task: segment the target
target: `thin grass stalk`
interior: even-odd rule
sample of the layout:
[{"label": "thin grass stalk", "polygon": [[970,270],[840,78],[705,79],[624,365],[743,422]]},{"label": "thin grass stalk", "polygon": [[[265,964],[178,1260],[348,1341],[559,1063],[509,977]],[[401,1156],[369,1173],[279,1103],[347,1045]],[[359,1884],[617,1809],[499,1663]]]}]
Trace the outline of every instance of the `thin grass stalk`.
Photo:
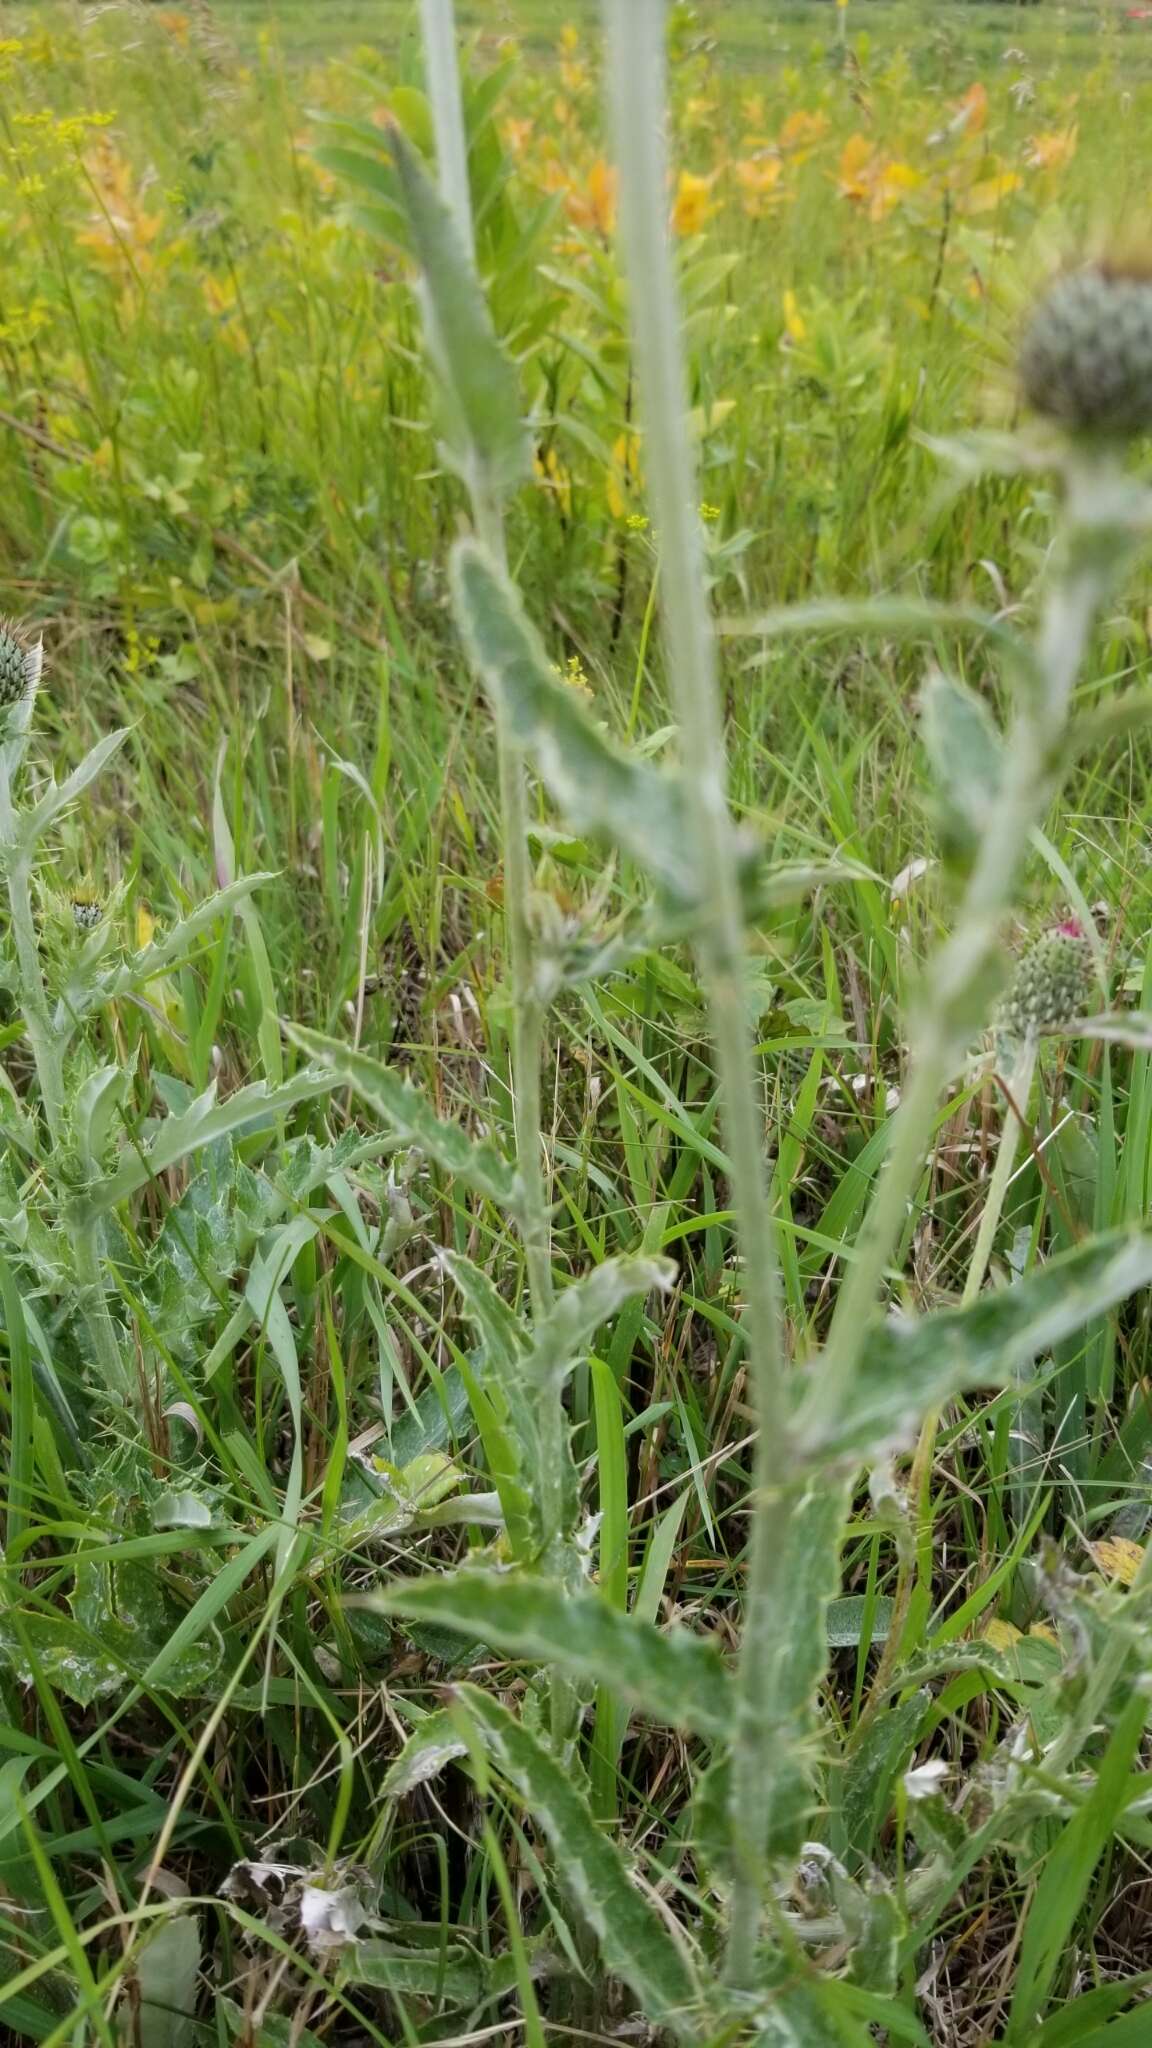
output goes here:
[{"label": "thin grass stalk", "polygon": [[692,452],[678,294],[668,226],[669,164],[665,140],[666,70],[663,0],[606,0],[609,88],[620,182],[620,214],[639,376],[646,468],[658,532],[663,619],[670,688],[679,726],[702,901],[708,906],[696,945],[709,1003],[746,1294],[744,1325],[757,1430],[751,1506],[744,1640],[738,1676],[739,1701],[733,1751],[733,1811],[745,1846],[733,1896],[728,1975],[738,1986],[752,1986],[761,1913],[763,1856],[772,1818],[770,1776],[764,1766],[761,1702],[767,1690],[763,1666],[779,1622],[777,1571],[781,1518],[788,1516],[791,1470],[775,1241],[765,1160],[766,1118],[746,1017],[744,923],[728,801],[725,739]]},{"label": "thin grass stalk", "polygon": [[977,1022],[972,994],[987,984],[997,956],[1001,923],[1010,905],[1032,832],[1052,795],[1071,695],[1098,610],[1126,554],[1133,533],[1122,476],[1113,457],[1072,450],[1065,462],[1066,502],[1063,537],[1056,550],[1037,634],[1035,684],[1022,684],[1006,750],[1004,780],[952,933],[928,968],[918,1021],[914,1022],[911,1072],[895,1122],[892,1141],[854,1260],[844,1277],[825,1350],[812,1377],[801,1425],[819,1430],[838,1410],[860,1359],[880,1286],[905,1225],[908,1203],[923,1172],[938,1100]]}]

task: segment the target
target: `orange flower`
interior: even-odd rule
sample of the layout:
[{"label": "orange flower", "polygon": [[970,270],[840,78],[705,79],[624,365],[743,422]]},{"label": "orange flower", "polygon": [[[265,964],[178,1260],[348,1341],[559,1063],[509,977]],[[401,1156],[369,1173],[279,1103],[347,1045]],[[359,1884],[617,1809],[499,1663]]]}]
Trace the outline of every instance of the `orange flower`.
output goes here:
[{"label": "orange flower", "polygon": [[786,152],[807,151],[823,137],[829,127],[828,116],[821,110],[811,112],[798,108],[786,120],[780,132],[779,147]]},{"label": "orange flower", "polygon": [[615,225],[617,181],[615,169],[602,157],[598,157],[591,166],[584,191],[572,190],[567,194],[565,204],[569,218],[577,225],[597,232],[606,239],[611,237]]},{"label": "orange flower", "polygon": [[759,217],[780,199],[777,189],[782,175],[783,166],[779,158],[761,152],[751,157],[733,162],[732,169],[740,189],[744,210],[752,217]]},{"label": "orange flower", "polygon": [[838,190],[842,196],[856,202],[862,202],[868,198],[870,190],[869,168],[874,156],[871,141],[858,131],[846,140],[841,153],[837,176]]},{"label": "orange flower", "polygon": [[856,133],[844,144],[837,175],[838,191],[854,203],[867,207],[870,220],[880,222],[899,204],[900,200],[923,183],[921,174],[905,162],[886,158],[873,151],[868,138]]},{"label": "orange flower", "polygon": [[679,235],[690,236],[700,233],[712,212],[711,189],[713,178],[682,171],[679,177],[672,214],[672,226]]},{"label": "orange flower", "polygon": [[1078,125],[1074,123],[1065,130],[1039,134],[1029,138],[1025,160],[1029,167],[1042,170],[1062,169],[1075,154],[1078,142]]},{"label": "orange flower", "polygon": [[988,101],[987,90],[981,82],[977,81],[967,91],[958,105],[953,127],[969,134],[981,133],[987,125]]},{"label": "orange flower", "polygon": [[110,139],[102,136],[85,156],[84,166],[98,201],[98,209],[78,237],[80,244],[91,249],[108,268],[130,277],[134,269],[141,272],[151,267],[151,247],[163,224],[163,215],[145,210],[135,189],[131,167]]}]

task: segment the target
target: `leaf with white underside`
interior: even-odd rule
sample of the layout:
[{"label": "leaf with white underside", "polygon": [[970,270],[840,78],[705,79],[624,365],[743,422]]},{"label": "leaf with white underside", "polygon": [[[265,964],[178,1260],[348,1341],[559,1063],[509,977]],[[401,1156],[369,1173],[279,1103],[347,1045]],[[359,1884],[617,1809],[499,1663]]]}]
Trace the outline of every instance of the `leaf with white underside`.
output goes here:
[{"label": "leaf with white underside", "polygon": [[449,451],[460,471],[474,487],[504,489],[523,480],[530,472],[530,445],[524,423],[515,371],[498,343],[480,285],[456,223],[424,169],[420,159],[398,128],[393,127],[389,139],[413,246],[421,266],[421,301],[429,350],[443,385]]},{"label": "leaf with white underside", "polygon": [[285,1022],[283,1029],[290,1042],[333,1077],[333,1085],[347,1085],[403,1143],[416,1147],[425,1157],[476,1192],[506,1206],[514,1206],[519,1190],[514,1167],[489,1139],[473,1139],[458,1123],[439,1118],[424,1095],[386,1066],[345,1044],[299,1025]]},{"label": "leaf with white underside", "polygon": [[387,1797],[399,1798],[407,1795],[440,1773],[451,1762],[467,1753],[467,1746],[461,1737],[451,1714],[441,1708],[429,1714],[407,1738],[401,1750],[386,1772],[381,1789]]},{"label": "leaf with white underside", "polygon": [[165,1118],[148,1145],[127,1147],[121,1164],[114,1173],[93,1183],[71,1204],[71,1216],[78,1221],[99,1216],[149,1183],[154,1178],[221,1137],[259,1125],[270,1124],[301,1103],[330,1093],[340,1080],[330,1072],[305,1069],[273,1089],[261,1080],[237,1091],[222,1102],[216,1099],[214,1084],[179,1115]]},{"label": "leaf with white underside", "polygon": [[943,1311],[929,1316],[892,1318],[878,1326],[868,1342],[858,1372],[832,1415],[820,1412],[817,1385],[809,1395],[814,1421],[805,1433],[804,1449],[819,1457],[862,1456],[882,1446],[911,1442],[923,1412],[966,1390],[1010,1385],[1037,1354],[1071,1337],[1092,1320],[1152,1281],[1152,1233],[1123,1229],[1101,1235],[1050,1261],[1017,1283],[985,1294],[969,1308]]},{"label": "leaf with white underside", "polygon": [[922,690],[920,732],[931,770],[937,819],[944,850],[949,857],[967,863],[974,855],[996,803],[1003,772],[1003,744],[985,702],[963,684],[938,669],[931,670]]},{"label": "leaf with white underside", "polygon": [[567,824],[577,831],[591,833],[619,847],[654,874],[673,896],[694,902],[700,893],[681,777],[660,770],[610,740],[582,705],[578,693],[558,677],[511,581],[478,543],[463,539],[452,552],[451,579],[457,621],[469,656],[510,739],[528,752]]},{"label": "leaf with white underside", "polygon": [[1152,1014],[1138,1011],[1120,1011],[1100,1014],[1066,1024],[1055,1035],[1114,1043],[1136,1051],[1152,1051]]},{"label": "leaf with white underside", "polygon": [[620,1849],[595,1821],[573,1776],[497,1701],[475,1687],[460,1686],[456,1696],[479,1731],[489,1755],[549,1840],[560,1878],[597,1939],[605,1967],[630,1985],[650,2023],[671,2028],[684,2040],[698,2037],[693,2021],[700,1995],[685,1945],[656,1906],[640,1890]]},{"label": "leaf with white underside", "polygon": [[190,2048],[197,2035],[195,2014],[198,1997],[201,1945],[197,1916],[192,1911],[177,1911],[160,1923],[137,1954],[133,1972],[137,2002],[130,2036],[139,2048]]},{"label": "leaf with white underside", "polygon": [[524,1572],[465,1569],[455,1573],[399,1580],[362,1602],[375,1610],[452,1628],[508,1657],[557,1666],[573,1678],[606,1682],[631,1705],[666,1724],[689,1729],[714,1740],[726,1737],[731,1723],[731,1678],[718,1651],[709,1641],[682,1628],[666,1632],[612,1607],[596,1592],[566,1593],[555,1581]]}]

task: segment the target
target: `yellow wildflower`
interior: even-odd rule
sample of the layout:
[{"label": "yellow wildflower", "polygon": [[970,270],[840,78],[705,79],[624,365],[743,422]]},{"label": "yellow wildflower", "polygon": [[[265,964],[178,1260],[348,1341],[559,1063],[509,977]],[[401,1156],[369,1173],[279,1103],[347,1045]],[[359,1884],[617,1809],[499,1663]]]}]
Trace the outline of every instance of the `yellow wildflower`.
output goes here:
[{"label": "yellow wildflower", "polygon": [[806,324],[800,313],[795,292],[790,288],[783,293],[783,306],[785,330],[791,343],[800,343],[806,338],[807,332]]},{"label": "yellow wildflower", "polygon": [[630,507],[630,501],[638,491],[640,479],[639,462],[639,436],[633,432],[627,432],[618,436],[613,446],[606,487],[609,507],[613,517],[618,520],[627,519]]},{"label": "yellow wildflower", "polygon": [[713,210],[711,195],[713,176],[702,176],[683,170],[679,177],[672,214],[672,224],[676,234],[691,236],[700,233]]}]

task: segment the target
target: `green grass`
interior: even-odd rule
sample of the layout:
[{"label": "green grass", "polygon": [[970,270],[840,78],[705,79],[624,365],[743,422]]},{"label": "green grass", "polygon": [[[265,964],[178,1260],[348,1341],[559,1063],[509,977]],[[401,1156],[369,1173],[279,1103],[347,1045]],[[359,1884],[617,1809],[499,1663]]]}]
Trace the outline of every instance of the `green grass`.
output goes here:
[{"label": "green grass", "polygon": [[[99,1014],[83,1059],[129,1075],[107,1144],[134,1158],[162,1113],[295,1070],[277,1020],[295,1019],[399,1065],[449,1115],[510,1143],[509,1022],[494,743],[447,618],[443,564],[464,500],[441,471],[404,259],[313,166],[324,112],[363,116],[420,75],[411,5],[236,1],[190,13],[186,47],[146,9],[5,8],[3,32],[55,39],[5,78],[0,335],[0,596],[46,635],[35,772],[64,771],[109,727],[130,727],[119,761],[62,821],[41,866],[37,919],[51,973],[64,973],[74,939],[54,900],[92,883],[117,956],[170,927],[232,873],[269,872],[241,916],[216,920],[182,964]],[[459,1768],[396,1800],[381,1787],[405,1734],[470,1664],[459,1638],[350,1605],[389,1573],[447,1560],[486,1534],[424,1519],[430,1482],[491,1491],[492,1427],[436,1252],[468,1254],[512,1303],[523,1294],[521,1251],[498,1212],[417,1153],[389,1145],[342,1091],[179,1163],[120,1206],[104,1254],[134,1391],[127,1408],[105,1399],[71,1273],[71,1200],[89,1174],[75,1149],[0,1159],[6,1568],[0,1615],[0,1988],[0,2040],[103,2040],[153,1858],[148,1913],[185,1888],[200,1905],[199,2041],[287,2041],[293,2015],[325,2042],[433,2041],[545,2019],[590,2039],[620,2017],[534,1965],[587,1954],[558,1874],[525,1816]],[[1010,411],[1002,372],[1030,276],[1105,212],[1130,221],[1147,192],[1152,35],[1093,8],[851,0],[845,65],[831,6],[702,5],[678,72],[679,160],[705,175],[802,106],[826,112],[829,132],[778,214],[750,219],[733,187],[685,260],[717,609],[728,618],[823,594],[894,592],[1028,612],[1052,519],[1045,483],[1029,478],[947,491],[934,441]],[[741,1297],[702,995],[686,952],[672,947],[562,996],[549,1022],[544,1092],[559,1280],[615,1254],[668,1252],[680,1268],[674,1296],[625,1308],[572,1379],[573,1440],[599,1578],[612,1603],[737,1637],[749,1479]],[[753,984],[792,1353],[819,1341],[886,1141],[917,967],[950,911],[935,867],[894,898],[899,871],[939,850],[916,730],[918,686],[933,655],[1000,705],[983,652],[881,636],[782,643],[754,633],[723,642],[735,800],[781,858],[855,860],[869,876],[769,914],[757,930]],[[899,1774],[911,1754],[992,1772],[1022,1703],[1045,1732],[1078,1681],[1054,1642],[1025,1634],[1007,1678],[950,1656],[990,1621],[1098,1627],[1065,1574],[1092,1571],[1088,1540],[1145,1537],[1151,1432],[1145,1296],[1058,1352],[1023,1524],[1014,1506],[1010,1406],[971,1395],[949,1411],[928,1481],[905,1658],[931,1675],[908,1695],[864,1818],[832,1818],[836,1854],[903,1887],[919,1866]],[[531,164],[488,222],[497,325],[519,348],[544,475],[511,509],[510,557],[557,665],[574,664],[610,730],[668,748],[652,533],[620,467],[633,407],[615,262],[593,233],[539,220]],[[1148,1944],[1139,1716],[1127,1717],[1070,1842],[1043,1813],[1013,1842],[991,1838],[927,1924],[905,1925],[891,1994],[939,2044],[1000,2038],[1024,1904],[1073,1901],[1042,1996],[1137,1985]],[[1037,1118],[995,1245],[998,1278],[1097,1227],[1143,1222],[1152,1185],[1148,1053],[1065,1045],[1045,1055]],[[1149,741],[1142,729],[1081,759],[1033,860],[1020,931],[1094,905],[1113,998],[1152,1010]],[[717,1909],[692,1842],[691,1747],[620,1713],[606,1672],[586,1744],[595,1802],[666,1902],[709,1945]],[[396,1951],[379,1982],[357,1985],[301,1952],[260,1893],[218,1897],[231,1866],[286,1837],[368,1868]],[[999,1098],[959,1079],[906,1231],[892,1299],[920,1311],[959,1297],[995,1146]],[[844,1554],[845,1623],[825,1712],[862,1749],[891,1718],[867,1710],[898,1547],[883,1496],[858,1496]],[[595,60],[591,6],[460,5],[482,77],[514,29],[529,57],[502,84],[500,115],[554,127],[559,20],[580,24],[579,63]],[[990,95],[987,134],[956,187],[1022,161],[1027,136],[1080,123],[1077,154],[982,213],[945,200],[941,130],[977,77]],[[640,895],[532,796],[544,914],[594,930]],[[1099,633],[1082,706],[1149,680],[1146,575],[1134,575]],[[841,144],[855,133],[924,174],[917,196],[874,221],[834,191]],[[601,119],[590,74],[558,153],[583,193]],[[0,1045],[16,1097],[36,1095],[14,997],[0,990]],[[506,1695],[520,1671],[478,1658],[471,1677]],[[68,120],[100,108],[112,122],[77,137]]]}]

